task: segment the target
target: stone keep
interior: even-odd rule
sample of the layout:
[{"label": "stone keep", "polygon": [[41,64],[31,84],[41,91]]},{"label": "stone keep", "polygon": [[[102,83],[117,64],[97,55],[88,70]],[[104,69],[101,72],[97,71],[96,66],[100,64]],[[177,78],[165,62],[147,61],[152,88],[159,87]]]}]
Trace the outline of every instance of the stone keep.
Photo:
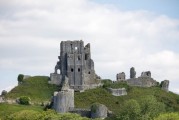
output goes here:
[{"label": "stone keep", "polygon": [[[70,88],[74,89],[75,91],[79,91],[83,90],[87,88],[93,84],[95,84],[95,80],[97,75],[95,73],[94,67],[94,63],[92,59],[91,58],[90,46],[89,42],[84,48],[84,43],[81,39],[80,41],[62,41],[60,45],[60,56],[58,57],[59,61],[57,63],[55,67],[55,72],[50,74],[51,81],[49,83],[53,84],[57,84],[59,85],[63,83],[65,77],[66,75],[69,79],[69,82]],[[60,69],[60,73],[56,72]]]}]

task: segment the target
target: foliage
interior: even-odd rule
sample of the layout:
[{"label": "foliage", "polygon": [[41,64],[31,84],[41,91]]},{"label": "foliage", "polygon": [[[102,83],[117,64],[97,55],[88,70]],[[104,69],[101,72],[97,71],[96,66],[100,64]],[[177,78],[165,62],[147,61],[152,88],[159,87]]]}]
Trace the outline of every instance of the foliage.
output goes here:
[{"label": "foliage", "polygon": [[159,116],[154,119],[155,120],[179,120],[179,113],[163,113],[165,114],[160,114]]},{"label": "foliage", "polygon": [[38,111],[42,112],[43,111],[43,107],[39,106],[26,105],[12,104],[0,103],[0,118],[3,120],[5,119],[6,120],[5,117],[10,115],[10,114],[24,110],[31,110]]},{"label": "foliage", "polygon": [[32,110],[22,110],[24,111],[17,112],[13,114],[9,115],[11,116],[6,117],[6,120],[89,120],[88,118],[82,117],[80,115],[68,113],[63,114],[59,114],[52,110],[45,111],[41,112]]},{"label": "foliage", "polygon": [[75,105],[76,107],[85,108],[89,108],[93,103],[97,102],[101,104],[104,104],[111,112],[112,110],[114,114],[118,114],[122,111],[122,107],[125,101],[132,99],[134,99],[138,101],[138,103],[140,103],[140,99],[144,98],[147,96],[152,96],[156,98],[157,104],[157,106],[159,101],[159,106],[162,106],[161,108],[163,108],[163,105],[164,103],[165,105],[166,112],[179,111],[179,106],[178,101],[179,95],[175,94],[171,92],[167,92],[162,90],[158,87],[145,88],[137,87],[130,87],[130,89],[127,94],[128,95],[122,96],[114,96],[110,94],[107,90],[102,87],[99,87],[99,88],[87,90],[84,92],[75,92]]},{"label": "foliage", "polygon": [[132,99],[130,100],[129,100],[125,102],[123,107],[121,108],[123,109],[119,116],[117,118],[120,120],[139,120],[140,119],[140,115],[141,111],[140,106],[136,100]]},{"label": "foliage", "polygon": [[30,103],[30,98],[26,96],[21,96],[19,99],[19,103],[23,105],[29,105]]},{"label": "foliage", "polygon": [[100,104],[98,103],[93,103],[91,106],[91,112],[95,113],[98,106],[100,106]]},{"label": "foliage", "polygon": [[107,88],[110,87],[111,83],[112,85],[112,80],[108,79],[104,79],[106,80],[101,80],[102,84],[103,84],[103,88]]},{"label": "foliage", "polygon": [[165,107],[164,103],[158,102],[156,98],[154,96],[150,95],[146,96],[144,96],[140,98],[139,103],[141,107],[141,114],[143,118],[148,118],[148,119],[150,118],[151,119],[159,115],[160,113],[165,112]]},{"label": "foliage", "polygon": [[18,79],[19,84],[20,83],[24,81],[23,80],[24,75],[23,74],[19,74],[17,79]]},{"label": "foliage", "polygon": [[7,93],[6,89],[5,91],[4,89],[1,94],[1,96],[5,96]]},{"label": "foliage", "polygon": [[6,96],[6,98],[15,99],[19,98],[21,96],[28,96],[30,97],[32,102],[35,103],[41,103],[47,101],[49,101],[54,92],[58,90],[58,86],[54,85],[48,84],[49,77],[43,76],[35,76],[33,77],[27,78],[23,83],[12,89]]}]

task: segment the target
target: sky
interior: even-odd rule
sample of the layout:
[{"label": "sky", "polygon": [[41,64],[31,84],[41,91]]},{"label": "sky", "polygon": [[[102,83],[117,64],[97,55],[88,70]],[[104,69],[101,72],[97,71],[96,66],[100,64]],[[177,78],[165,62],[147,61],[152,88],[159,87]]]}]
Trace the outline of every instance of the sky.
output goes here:
[{"label": "sky", "polygon": [[43,75],[48,76],[53,72],[60,53],[60,42],[67,40],[83,40],[85,44],[90,43],[91,45],[91,56],[94,61],[96,73],[104,79],[108,78],[114,80],[116,79],[116,73],[125,72],[128,79],[129,77],[129,72],[131,67],[135,67],[137,73],[137,77],[140,76],[142,71],[151,71],[152,76],[156,81],[170,80],[169,90],[176,93],[179,93],[179,16],[179,0],[105,0],[53,0],[49,1],[39,0],[0,0],[0,77],[0,93],[3,89],[8,91],[17,85],[17,78],[18,74],[22,74],[34,76],[37,75]]}]

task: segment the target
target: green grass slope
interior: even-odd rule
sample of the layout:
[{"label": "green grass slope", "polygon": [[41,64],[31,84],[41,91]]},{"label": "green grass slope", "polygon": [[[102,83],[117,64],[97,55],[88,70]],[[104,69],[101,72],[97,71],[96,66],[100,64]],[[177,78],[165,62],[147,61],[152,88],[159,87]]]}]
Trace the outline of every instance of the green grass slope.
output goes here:
[{"label": "green grass slope", "polygon": [[30,110],[39,111],[43,111],[43,107],[39,106],[35,106],[25,105],[9,104],[4,103],[0,103],[0,118],[4,119],[5,117],[13,113],[18,112],[24,110]]},{"label": "green grass slope", "polygon": [[114,96],[109,93],[106,88],[101,87],[94,89],[88,90],[84,92],[80,93],[79,92],[75,93],[75,105],[76,107],[89,108],[89,107],[92,103],[97,102],[103,104],[107,106],[109,110],[113,111],[116,115],[117,114],[123,109],[121,109],[124,102],[130,99],[134,99],[138,101],[140,101],[140,98],[150,95],[155,96],[159,102],[163,102],[166,106],[167,111],[179,111],[179,95],[175,94],[171,92],[166,92],[160,89],[162,88],[158,87],[144,88],[138,87],[130,87],[123,83],[119,83],[115,84],[108,85],[108,87],[110,87],[117,88],[118,86],[127,88],[128,94],[129,95],[123,96]]},{"label": "green grass slope", "polygon": [[17,98],[21,96],[26,96],[30,97],[31,101],[34,102],[40,102],[49,101],[54,92],[58,90],[58,87],[55,85],[48,84],[49,77],[43,76],[33,76],[35,77],[31,77],[25,80],[19,85],[11,90],[6,96],[6,98],[16,99]]},{"label": "green grass slope", "polygon": [[[159,102],[161,102],[165,103],[167,111],[179,111],[179,95],[175,94],[171,92],[166,92],[164,91],[159,87],[144,88],[138,87],[131,87],[129,86],[125,83],[113,83],[109,80],[106,80],[102,82],[104,83],[103,87],[99,87],[95,89],[87,90],[84,92],[75,92],[75,107],[82,108],[88,108],[92,105],[91,104],[96,102],[99,103],[106,105],[108,108],[110,110],[117,114],[120,112],[124,102],[130,99],[134,99],[140,102],[140,98],[149,95],[156,97]],[[48,84],[48,81],[49,77],[41,76],[35,76],[23,81],[20,85],[11,90],[6,96],[7,98],[11,98],[15,99],[21,96],[26,96],[30,97],[32,102],[40,102],[49,101],[54,91],[56,91],[59,89],[58,86]],[[125,87],[127,90],[127,95],[125,96],[114,96],[109,93],[107,89],[107,87],[117,88],[121,87]]]}]

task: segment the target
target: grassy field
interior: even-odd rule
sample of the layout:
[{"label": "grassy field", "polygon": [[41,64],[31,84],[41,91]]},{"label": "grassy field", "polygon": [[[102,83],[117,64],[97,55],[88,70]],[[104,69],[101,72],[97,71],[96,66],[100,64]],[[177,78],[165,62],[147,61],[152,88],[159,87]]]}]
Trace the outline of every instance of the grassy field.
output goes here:
[{"label": "grassy field", "polygon": [[0,103],[0,118],[2,118],[2,119],[11,114],[17,112],[24,110],[30,110],[39,111],[43,111],[43,107],[39,106],[25,105],[12,104]]},{"label": "grassy field", "polygon": [[52,95],[53,95],[54,91],[57,91],[58,89],[59,88],[55,85],[48,84],[49,77],[43,76],[33,76],[35,77],[31,77],[25,80],[19,85],[11,90],[6,96],[6,98],[15,99],[21,96],[26,96],[30,97],[31,101],[34,102],[41,102],[48,101],[50,100]]}]

